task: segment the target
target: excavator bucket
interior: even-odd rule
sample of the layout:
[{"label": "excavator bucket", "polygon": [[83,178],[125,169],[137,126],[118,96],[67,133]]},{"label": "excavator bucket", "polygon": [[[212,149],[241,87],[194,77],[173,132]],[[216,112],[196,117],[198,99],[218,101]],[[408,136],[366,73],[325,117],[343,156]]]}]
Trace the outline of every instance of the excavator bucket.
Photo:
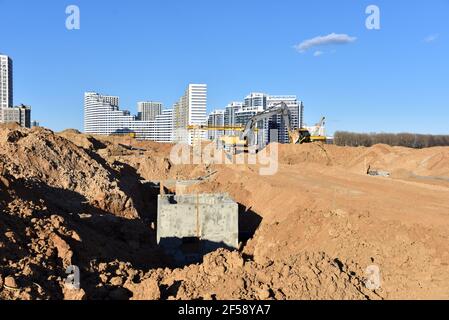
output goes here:
[{"label": "excavator bucket", "polygon": [[311,141],[311,137],[310,132],[306,129],[297,129],[289,132],[290,142],[292,144],[297,144],[310,143]]},{"label": "excavator bucket", "polygon": [[299,131],[294,130],[289,133],[290,141],[291,144],[298,144],[300,141],[300,135]]}]

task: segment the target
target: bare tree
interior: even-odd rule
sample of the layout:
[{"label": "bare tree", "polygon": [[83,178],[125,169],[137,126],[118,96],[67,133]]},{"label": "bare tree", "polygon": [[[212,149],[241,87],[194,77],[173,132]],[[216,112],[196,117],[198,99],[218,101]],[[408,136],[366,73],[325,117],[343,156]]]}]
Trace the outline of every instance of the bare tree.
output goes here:
[{"label": "bare tree", "polygon": [[399,146],[413,148],[425,148],[439,146],[449,146],[449,135],[430,135],[406,133],[393,134],[385,133],[357,133],[341,131],[337,131],[334,136],[334,144],[341,146],[363,146],[368,147],[377,144],[386,144],[392,146]]}]

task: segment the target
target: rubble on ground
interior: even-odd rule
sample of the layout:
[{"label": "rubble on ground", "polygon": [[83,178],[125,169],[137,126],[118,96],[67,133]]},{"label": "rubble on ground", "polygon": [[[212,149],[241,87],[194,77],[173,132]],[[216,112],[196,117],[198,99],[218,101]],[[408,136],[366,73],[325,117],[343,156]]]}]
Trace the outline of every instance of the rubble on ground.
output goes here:
[{"label": "rubble on ground", "polygon": [[[310,145],[279,145],[279,173],[265,177],[257,175],[257,165],[173,165],[170,160],[170,146],[149,142],[134,142],[133,149],[124,148],[129,142],[124,138],[96,137],[69,130],[58,134],[42,128],[25,129],[12,125],[2,125],[0,133],[0,299],[65,299],[74,300],[95,299],[132,300],[151,299],[343,299],[449,298],[449,253],[446,245],[449,237],[447,220],[449,187],[446,180],[431,177],[449,177],[449,148],[417,150],[379,145],[369,148],[351,148]],[[227,192],[242,206],[241,221],[249,236],[239,251],[218,250],[205,256],[203,262],[178,268],[155,244],[156,193],[142,182],[168,179],[181,180],[207,176],[208,172],[215,173],[192,188],[193,192]],[[382,285],[377,291],[366,288],[366,267],[377,264],[382,270]],[[67,268],[72,265],[80,268],[80,289],[67,286]],[[373,179],[365,176],[369,165],[389,170],[392,179]],[[430,179],[420,180],[415,176],[426,176]]]}]

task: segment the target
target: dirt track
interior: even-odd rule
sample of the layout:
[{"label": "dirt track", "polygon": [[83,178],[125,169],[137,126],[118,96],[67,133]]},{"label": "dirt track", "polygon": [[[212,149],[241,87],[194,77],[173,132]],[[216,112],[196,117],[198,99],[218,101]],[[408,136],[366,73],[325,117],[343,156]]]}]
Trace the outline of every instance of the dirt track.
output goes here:
[{"label": "dirt track", "polygon": [[[280,163],[278,174],[271,176],[258,176],[258,166],[243,165],[175,166],[169,160],[170,146],[153,143],[133,142],[135,146],[145,148],[145,152],[127,150],[127,140],[83,136],[71,130],[57,135],[42,129],[28,130],[4,126],[0,131],[1,202],[0,227],[0,299],[75,299],[177,299],[181,298],[228,299],[348,299],[449,298],[449,148],[436,148],[416,150],[378,145],[371,148],[348,148],[312,145],[279,145]],[[155,194],[140,184],[139,180],[183,179],[198,177],[212,171],[216,173],[209,179],[193,188],[192,192],[228,192],[242,207],[241,217],[246,233],[250,238],[240,252],[219,251],[206,256],[204,263],[177,269],[171,268],[171,261],[154,245]],[[64,290],[65,265],[79,265],[83,276],[81,292]],[[373,292],[365,287],[365,268],[375,264],[381,269],[382,287]],[[366,175],[367,167],[391,172],[391,177],[385,178]]]}]

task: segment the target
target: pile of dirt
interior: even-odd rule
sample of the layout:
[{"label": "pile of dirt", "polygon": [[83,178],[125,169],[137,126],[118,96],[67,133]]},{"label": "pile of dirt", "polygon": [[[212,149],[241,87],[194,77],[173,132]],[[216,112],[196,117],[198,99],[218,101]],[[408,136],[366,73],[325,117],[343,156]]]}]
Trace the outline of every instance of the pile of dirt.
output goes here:
[{"label": "pile of dirt", "polygon": [[365,288],[364,278],[336,259],[332,259],[324,253],[312,253],[304,252],[281,259],[276,259],[261,265],[251,260],[245,261],[241,254],[220,249],[213,253],[205,256],[203,263],[175,270],[159,269],[151,272],[146,276],[149,277],[141,282],[146,285],[129,285],[139,297],[147,297],[151,295],[155,287],[159,288],[158,298],[189,300],[194,299],[209,300],[213,299],[224,300],[231,299],[260,300],[275,299],[279,300],[306,299],[374,299],[381,298],[374,292]]},{"label": "pile of dirt", "polygon": [[136,186],[131,183],[126,183],[120,176],[120,164],[107,165],[100,159],[87,151],[43,128],[35,128],[31,130],[16,128],[0,130],[0,170],[3,174],[16,180],[26,188],[32,189],[37,192],[41,189],[47,198],[58,204],[62,208],[67,208],[71,210],[80,210],[83,205],[92,206],[108,213],[130,218],[139,216],[136,209],[138,205],[134,203],[132,197],[133,190]]},{"label": "pile of dirt", "polygon": [[[43,128],[25,129],[9,124],[0,128],[0,299],[344,299],[449,298],[449,251],[446,246],[449,236],[449,181],[440,178],[448,177],[448,147],[417,150],[379,145],[369,148],[349,148],[315,144],[303,145],[279,145],[279,171],[271,176],[258,175],[259,165],[175,165],[170,160],[171,145],[133,141],[126,137],[106,137],[85,135],[71,129],[57,134]],[[155,230],[157,192],[143,181],[197,178],[211,172],[215,173],[192,188],[192,192],[227,192],[240,206],[241,247],[236,251],[219,250],[204,257],[204,262],[179,268],[157,247]],[[373,291],[365,286],[367,267],[375,265],[381,270],[381,287]],[[78,266],[81,276],[81,290],[72,290],[65,284],[67,266]],[[369,177],[364,170],[367,165],[394,173],[390,178]]]},{"label": "pile of dirt", "polygon": [[108,143],[106,142],[102,142],[91,135],[85,135],[77,130],[73,129],[68,129],[58,133],[58,136],[62,137],[70,141],[76,145],[86,150],[91,151],[97,151],[106,147]]},{"label": "pile of dirt", "polygon": [[207,170],[205,166],[199,165],[173,165],[170,159],[173,144],[162,144],[150,141],[138,141],[125,136],[97,136],[81,134],[74,130],[66,130],[58,134],[58,135],[69,140],[85,150],[92,151],[110,164],[119,163],[125,164],[144,180],[151,181],[157,181],[173,179],[184,180],[193,179],[203,176]]},{"label": "pile of dirt", "polygon": [[[8,126],[0,128],[0,257],[0,297],[6,299],[32,299],[65,298],[66,268],[72,264],[79,266],[86,282],[83,288],[88,295],[95,296],[97,278],[101,273],[95,265],[97,260],[105,262],[125,261],[149,268],[168,263],[156,247],[154,231],[149,222],[142,218],[146,206],[143,196],[144,190],[137,175],[124,164],[116,162],[110,164],[98,156],[47,130],[40,128],[28,129]],[[5,278],[11,285],[6,284]]]},{"label": "pile of dirt", "polygon": [[368,163],[389,170],[407,170],[414,173],[423,170],[422,157],[439,158],[449,155],[449,148],[433,148],[425,150],[417,150],[379,145],[369,148],[346,148],[318,145],[279,145],[280,163],[279,170],[274,176],[261,176],[257,174],[258,166],[246,165],[238,168],[230,166],[217,167],[218,173],[209,181],[197,186],[195,192],[227,192],[246,209],[247,214],[256,213],[263,221],[244,249],[245,254],[253,257],[254,261],[263,264],[274,257],[281,259],[306,251],[323,252],[348,264],[357,263],[361,275],[371,264],[381,267],[384,282],[378,294],[385,299],[424,298],[448,298],[449,287],[444,283],[449,283],[449,252],[445,244],[449,237],[449,181],[441,180],[436,184],[431,175],[438,174],[439,166],[428,166],[420,174],[428,174],[428,179],[412,179],[410,175],[404,177],[378,178],[369,176],[362,170],[366,157]]},{"label": "pile of dirt", "polygon": [[402,177],[424,177],[441,178],[441,180],[449,180],[449,153],[447,147],[435,147],[424,149],[414,149],[402,147],[393,147],[386,145],[380,144],[369,147],[341,147],[332,145],[312,144],[298,146],[296,145],[278,145],[279,151],[279,163],[287,165],[306,165],[317,164],[321,166],[327,166],[344,168],[354,173],[365,174],[368,168],[383,170],[390,172],[395,176]]}]

